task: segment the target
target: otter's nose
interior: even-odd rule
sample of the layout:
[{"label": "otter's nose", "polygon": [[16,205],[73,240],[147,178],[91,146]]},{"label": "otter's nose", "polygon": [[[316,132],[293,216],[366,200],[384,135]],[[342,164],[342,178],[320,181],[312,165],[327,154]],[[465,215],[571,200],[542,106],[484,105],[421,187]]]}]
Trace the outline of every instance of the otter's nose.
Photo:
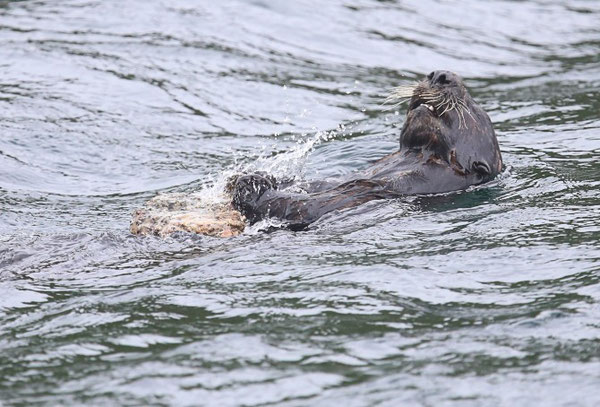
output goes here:
[{"label": "otter's nose", "polygon": [[428,78],[431,84],[447,85],[448,84],[457,82],[458,76],[452,72],[448,71],[441,70],[439,71],[434,71],[429,74]]}]

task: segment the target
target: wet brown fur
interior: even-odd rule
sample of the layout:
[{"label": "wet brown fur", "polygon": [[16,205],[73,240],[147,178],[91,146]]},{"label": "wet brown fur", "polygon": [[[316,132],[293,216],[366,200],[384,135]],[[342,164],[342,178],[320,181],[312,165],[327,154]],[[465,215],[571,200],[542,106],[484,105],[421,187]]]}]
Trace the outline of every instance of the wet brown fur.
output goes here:
[{"label": "wet brown fur", "polygon": [[356,172],[338,180],[312,183],[314,187],[305,188],[306,194],[291,193],[280,187],[275,179],[259,174],[246,175],[237,179],[233,188],[233,203],[252,223],[269,216],[286,221],[292,229],[301,229],[328,212],[356,206],[371,200],[395,198],[403,195],[439,193],[459,190],[491,180],[501,171],[502,159],[491,121],[481,107],[473,100],[460,77],[449,71],[434,71],[423,81],[395,88],[384,103],[392,107],[408,102],[408,111],[400,136],[400,150],[380,159],[364,170]]}]

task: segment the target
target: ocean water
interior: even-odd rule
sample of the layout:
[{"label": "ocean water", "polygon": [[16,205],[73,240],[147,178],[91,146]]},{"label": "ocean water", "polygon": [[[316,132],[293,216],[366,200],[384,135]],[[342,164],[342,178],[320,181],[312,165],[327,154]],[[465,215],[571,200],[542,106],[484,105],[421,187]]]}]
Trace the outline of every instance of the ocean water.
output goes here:
[{"label": "ocean water", "polygon": [[[600,406],[600,3],[593,1],[382,1],[369,0],[293,1],[175,1],[112,0],[0,1],[0,405],[355,406]],[[213,191],[229,172],[248,166],[309,179],[344,175],[396,150],[405,110],[390,110],[381,104],[391,88],[437,69],[457,71],[494,122],[506,168],[493,183],[455,194],[374,202],[355,209],[327,215],[305,232],[251,228],[237,238],[225,239],[181,235],[169,238],[131,236],[128,230],[132,211],[159,193]]]}]

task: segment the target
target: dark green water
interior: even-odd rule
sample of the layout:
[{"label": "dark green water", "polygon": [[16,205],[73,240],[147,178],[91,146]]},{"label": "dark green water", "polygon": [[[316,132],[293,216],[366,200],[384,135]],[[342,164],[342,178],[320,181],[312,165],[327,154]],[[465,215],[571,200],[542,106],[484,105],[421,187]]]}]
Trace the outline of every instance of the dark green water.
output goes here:
[{"label": "dark green water", "polygon": [[[353,406],[600,406],[600,3],[596,1],[269,1],[0,1],[0,405]],[[380,104],[390,88],[438,69],[457,71],[494,121],[507,170],[493,183],[459,194],[374,203],[323,218],[306,232],[252,230],[228,240],[184,236],[168,239],[132,237],[127,230],[132,210],[160,192],[197,191],[222,178],[222,173],[250,163],[271,171],[315,178],[345,174],[395,150],[404,112],[388,112]]]}]

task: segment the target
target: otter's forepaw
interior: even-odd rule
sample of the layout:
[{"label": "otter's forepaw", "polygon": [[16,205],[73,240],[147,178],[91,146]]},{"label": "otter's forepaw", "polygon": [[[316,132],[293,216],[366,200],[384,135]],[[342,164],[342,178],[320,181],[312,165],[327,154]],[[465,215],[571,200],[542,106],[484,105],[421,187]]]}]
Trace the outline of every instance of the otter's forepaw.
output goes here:
[{"label": "otter's forepaw", "polygon": [[250,177],[264,178],[271,183],[272,187],[271,189],[278,189],[278,182],[274,176],[262,171],[258,171],[254,173],[249,175],[242,174],[244,173],[239,173],[229,177],[226,182],[225,189],[226,192],[232,194],[236,188],[240,179]]},{"label": "otter's forepaw", "polygon": [[266,191],[276,189],[276,186],[274,178],[270,176],[266,177],[256,174],[241,176],[235,181],[235,184],[232,194],[233,200],[233,206],[243,214],[251,221],[254,219],[253,211],[259,199]]}]

